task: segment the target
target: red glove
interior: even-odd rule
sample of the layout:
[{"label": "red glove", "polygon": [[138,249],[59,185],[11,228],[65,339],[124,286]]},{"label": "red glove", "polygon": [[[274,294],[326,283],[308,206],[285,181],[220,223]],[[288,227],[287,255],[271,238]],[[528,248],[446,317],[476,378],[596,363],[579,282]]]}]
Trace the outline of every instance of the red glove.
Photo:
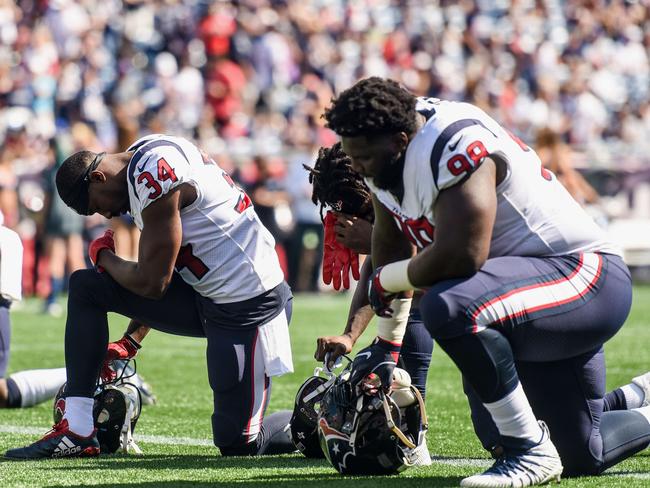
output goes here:
[{"label": "red glove", "polygon": [[107,229],[101,237],[97,238],[90,243],[88,251],[90,260],[94,266],[96,266],[98,272],[103,272],[104,268],[98,265],[97,264],[98,258],[101,251],[105,249],[110,250],[115,253],[114,234],[113,230]]},{"label": "red glove", "polygon": [[101,369],[100,376],[103,382],[106,383],[112,382],[116,376],[116,372],[110,367],[110,363],[114,360],[119,359],[131,359],[136,356],[138,351],[142,347],[139,343],[129,335],[125,334],[122,338],[117,341],[108,344],[107,352]]},{"label": "red glove", "polygon": [[328,211],[324,220],[324,251],[322,268],[323,274],[323,281],[327,284],[332,283],[335,289],[340,290],[342,280],[344,289],[349,289],[350,285],[349,275],[350,271],[356,280],[360,279],[359,270],[358,254],[339,243],[336,239],[335,229],[336,217],[333,212]]}]

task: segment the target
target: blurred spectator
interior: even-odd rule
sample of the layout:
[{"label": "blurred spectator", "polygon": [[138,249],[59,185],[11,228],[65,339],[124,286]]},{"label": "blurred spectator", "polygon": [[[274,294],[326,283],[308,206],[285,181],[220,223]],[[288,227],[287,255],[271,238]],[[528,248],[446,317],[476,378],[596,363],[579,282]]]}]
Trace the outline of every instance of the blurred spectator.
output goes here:
[{"label": "blurred spectator", "polygon": [[[118,151],[127,148],[140,137],[140,128],[139,115],[141,114],[143,106],[137,99],[132,99],[128,101],[116,106],[113,113],[117,127],[117,131]],[[137,261],[140,232],[133,220],[129,215],[123,215],[118,218],[110,219],[110,225],[115,234],[114,237],[116,250],[116,254],[124,259]]]},{"label": "blurred spectator", "polygon": [[575,200],[582,204],[594,204],[598,202],[599,196],[595,190],[573,166],[571,154],[571,148],[565,143],[561,141],[560,136],[549,128],[543,128],[538,132],[534,149],[540,158],[543,166],[555,174],[558,179],[565,187]]},{"label": "blurred spectator", "polygon": [[286,279],[289,280],[289,275],[286,248],[286,241],[292,228],[292,216],[289,205],[290,195],[282,188],[286,170],[283,160],[278,158],[271,160],[262,156],[256,156],[253,160],[253,166],[254,170],[248,178],[254,178],[247,181],[241,178],[245,189],[254,205],[256,212],[262,223],[273,235],[276,241],[276,250]]},{"label": "blurred spectator", "polygon": [[288,243],[289,275],[289,283],[293,290],[314,292],[318,290],[320,271],[320,259],[322,255],[323,241],[323,228],[318,208],[314,206],[311,200],[312,188],[310,182],[305,177],[306,172],[302,165],[306,161],[311,161],[313,157],[307,159],[294,159],[290,164],[287,179],[287,189],[292,198],[291,206],[295,221],[295,228]]},{"label": "blurred spectator", "polygon": [[69,135],[63,131],[54,144],[55,157],[52,166],[45,171],[44,177],[46,186],[45,215],[45,256],[48,260],[49,268],[50,290],[45,302],[44,311],[52,316],[62,316],[63,309],[56,300],[65,287],[65,277],[75,271],[85,267],[84,250],[82,235],[84,228],[84,222],[83,217],[77,214],[64,204],[56,191],[55,178],[58,167],[69,154],[82,149],[91,148],[99,150],[97,141],[92,131],[85,123],[74,123]]},{"label": "blurred spectator", "polygon": [[[336,139],[319,118],[330,98],[362,77],[376,75],[394,78],[418,95],[470,101],[482,107],[524,140],[533,141],[539,131],[548,128],[591,165],[608,166],[650,163],[650,17],[647,2],[622,0],[519,1],[439,0],[424,2],[317,0],[253,0],[227,1],[191,0],[48,0],[0,0],[0,206],[10,226],[22,227],[21,234],[36,243],[34,219],[43,217],[28,206],[36,201],[33,175],[48,166],[47,141],[81,121],[93,130],[101,150],[119,151],[146,132],[173,133],[194,139],[212,158],[233,169],[254,158],[281,159],[290,181],[276,183],[291,191],[297,233],[292,239],[290,275],[294,281],[300,273],[294,268],[315,251],[304,247],[317,241],[298,237],[309,226],[317,233],[318,216],[303,214],[301,187],[308,179],[300,164],[311,161],[319,145],[331,145]],[[135,238],[117,238],[127,246],[126,255],[133,254]],[[583,187],[581,199],[591,198]]]}]

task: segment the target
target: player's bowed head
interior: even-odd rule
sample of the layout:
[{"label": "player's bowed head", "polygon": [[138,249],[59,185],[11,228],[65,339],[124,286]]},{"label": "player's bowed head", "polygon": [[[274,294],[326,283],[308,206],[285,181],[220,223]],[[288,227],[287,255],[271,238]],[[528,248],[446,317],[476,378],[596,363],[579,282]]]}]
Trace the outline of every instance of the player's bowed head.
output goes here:
[{"label": "player's bowed head", "polygon": [[339,95],[325,111],[324,116],[328,127],[341,136],[343,150],[351,159],[352,168],[366,178],[370,178],[378,188],[391,190],[400,183],[406,147],[423,121],[416,111],[416,98],[394,81],[377,77],[370,77],[359,82]]},{"label": "player's bowed head", "polygon": [[98,212],[107,218],[121,215],[129,210],[129,199],[127,181],[127,169],[131,154],[127,152],[113,154],[99,153],[84,150],[76,153],[66,159],[57,172],[56,177],[57,190],[62,200],[71,208],[81,215],[91,215]]}]

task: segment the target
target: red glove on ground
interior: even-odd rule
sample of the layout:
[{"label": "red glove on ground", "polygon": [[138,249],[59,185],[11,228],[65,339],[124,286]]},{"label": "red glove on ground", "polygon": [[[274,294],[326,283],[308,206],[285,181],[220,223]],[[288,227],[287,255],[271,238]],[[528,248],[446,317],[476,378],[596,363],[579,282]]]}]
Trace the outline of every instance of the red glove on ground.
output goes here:
[{"label": "red glove on ground", "polygon": [[130,359],[136,356],[138,351],[142,347],[139,343],[129,335],[125,334],[122,338],[117,341],[108,344],[107,351],[101,370],[100,375],[101,378],[104,383],[112,382],[116,376],[116,372],[110,367],[110,363],[114,360],[119,359]]},{"label": "red glove on ground", "polygon": [[344,289],[349,289],[350,285],[349,273],[352,272],[353,277],[357,280],[360,278],[359,269],[358,254],[339,243],[336,239],[335,229],[336,217],[333,212],[328,211],[324,220],[324,249],[322,269],[323,275],[323,281],[327,284],[332,283],[334,288],[339,291],[342,281]]},{"label": "red glove on ground", "polygon": [[98,272],[103,272],[104,268],[97,265],[97,262],[100,252],[105,249],[108,249],[115,253],[114,234],[113,230],[107,229],[101,237],[97,238],[90,243],[88,251],[90,260],[94,266],[96,266]]}]

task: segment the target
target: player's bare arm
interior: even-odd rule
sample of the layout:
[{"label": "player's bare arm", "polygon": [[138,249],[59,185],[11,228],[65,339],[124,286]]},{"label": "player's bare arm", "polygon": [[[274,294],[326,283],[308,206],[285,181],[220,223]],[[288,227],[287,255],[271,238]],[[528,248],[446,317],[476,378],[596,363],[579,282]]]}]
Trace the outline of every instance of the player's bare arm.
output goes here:
[{"label": "player's bare arm", "polygon": [[316,360],[323,361],[327,352],[329,352],[334,360],[341,355],[350,353],[358,338],[363,334],[374,314],[368,303],[367,292],[369,278],[372,273],[372,265],[370,259],[366,259],[362,267],[359,280],[351,301],[346,326],[343,334],[335,336],[326,336],[317,338],[317,348],[314,356]]},{"label": "player's bare arm", "polygon": [[467,277],[477,272],[487,260],[496,212],[496,164],[491,158],[486,158],[482,165],[464,182],[441,192],[435,205],[436,237],[435,242],[412,259],[408,268],[409,281],[416,287],[425,287],[446,279]]},{"label": "player's bare arm", "polygon": [[136,320],[130,320],[129,324],[125,333],[126,334],[130,335],[133,339],[140,344],[147,335],[152,328]]},{"label": "player's bare arm", "polygon": [[138,262],[127,261],[110,252],[104,252],[100,254],[98,262],[120,285],[132,292],[148,298],[158,299],[162,297],[170,283],[174,269],[174,264],[180,248],[182,236],[180,213],[185,198],[189,199],[189,195],[184,195],[184,187],[191,189],[188,185],[181,185],[158,199],[147,207],[142,213],[143,227],[139,245],[139,251]]}]

